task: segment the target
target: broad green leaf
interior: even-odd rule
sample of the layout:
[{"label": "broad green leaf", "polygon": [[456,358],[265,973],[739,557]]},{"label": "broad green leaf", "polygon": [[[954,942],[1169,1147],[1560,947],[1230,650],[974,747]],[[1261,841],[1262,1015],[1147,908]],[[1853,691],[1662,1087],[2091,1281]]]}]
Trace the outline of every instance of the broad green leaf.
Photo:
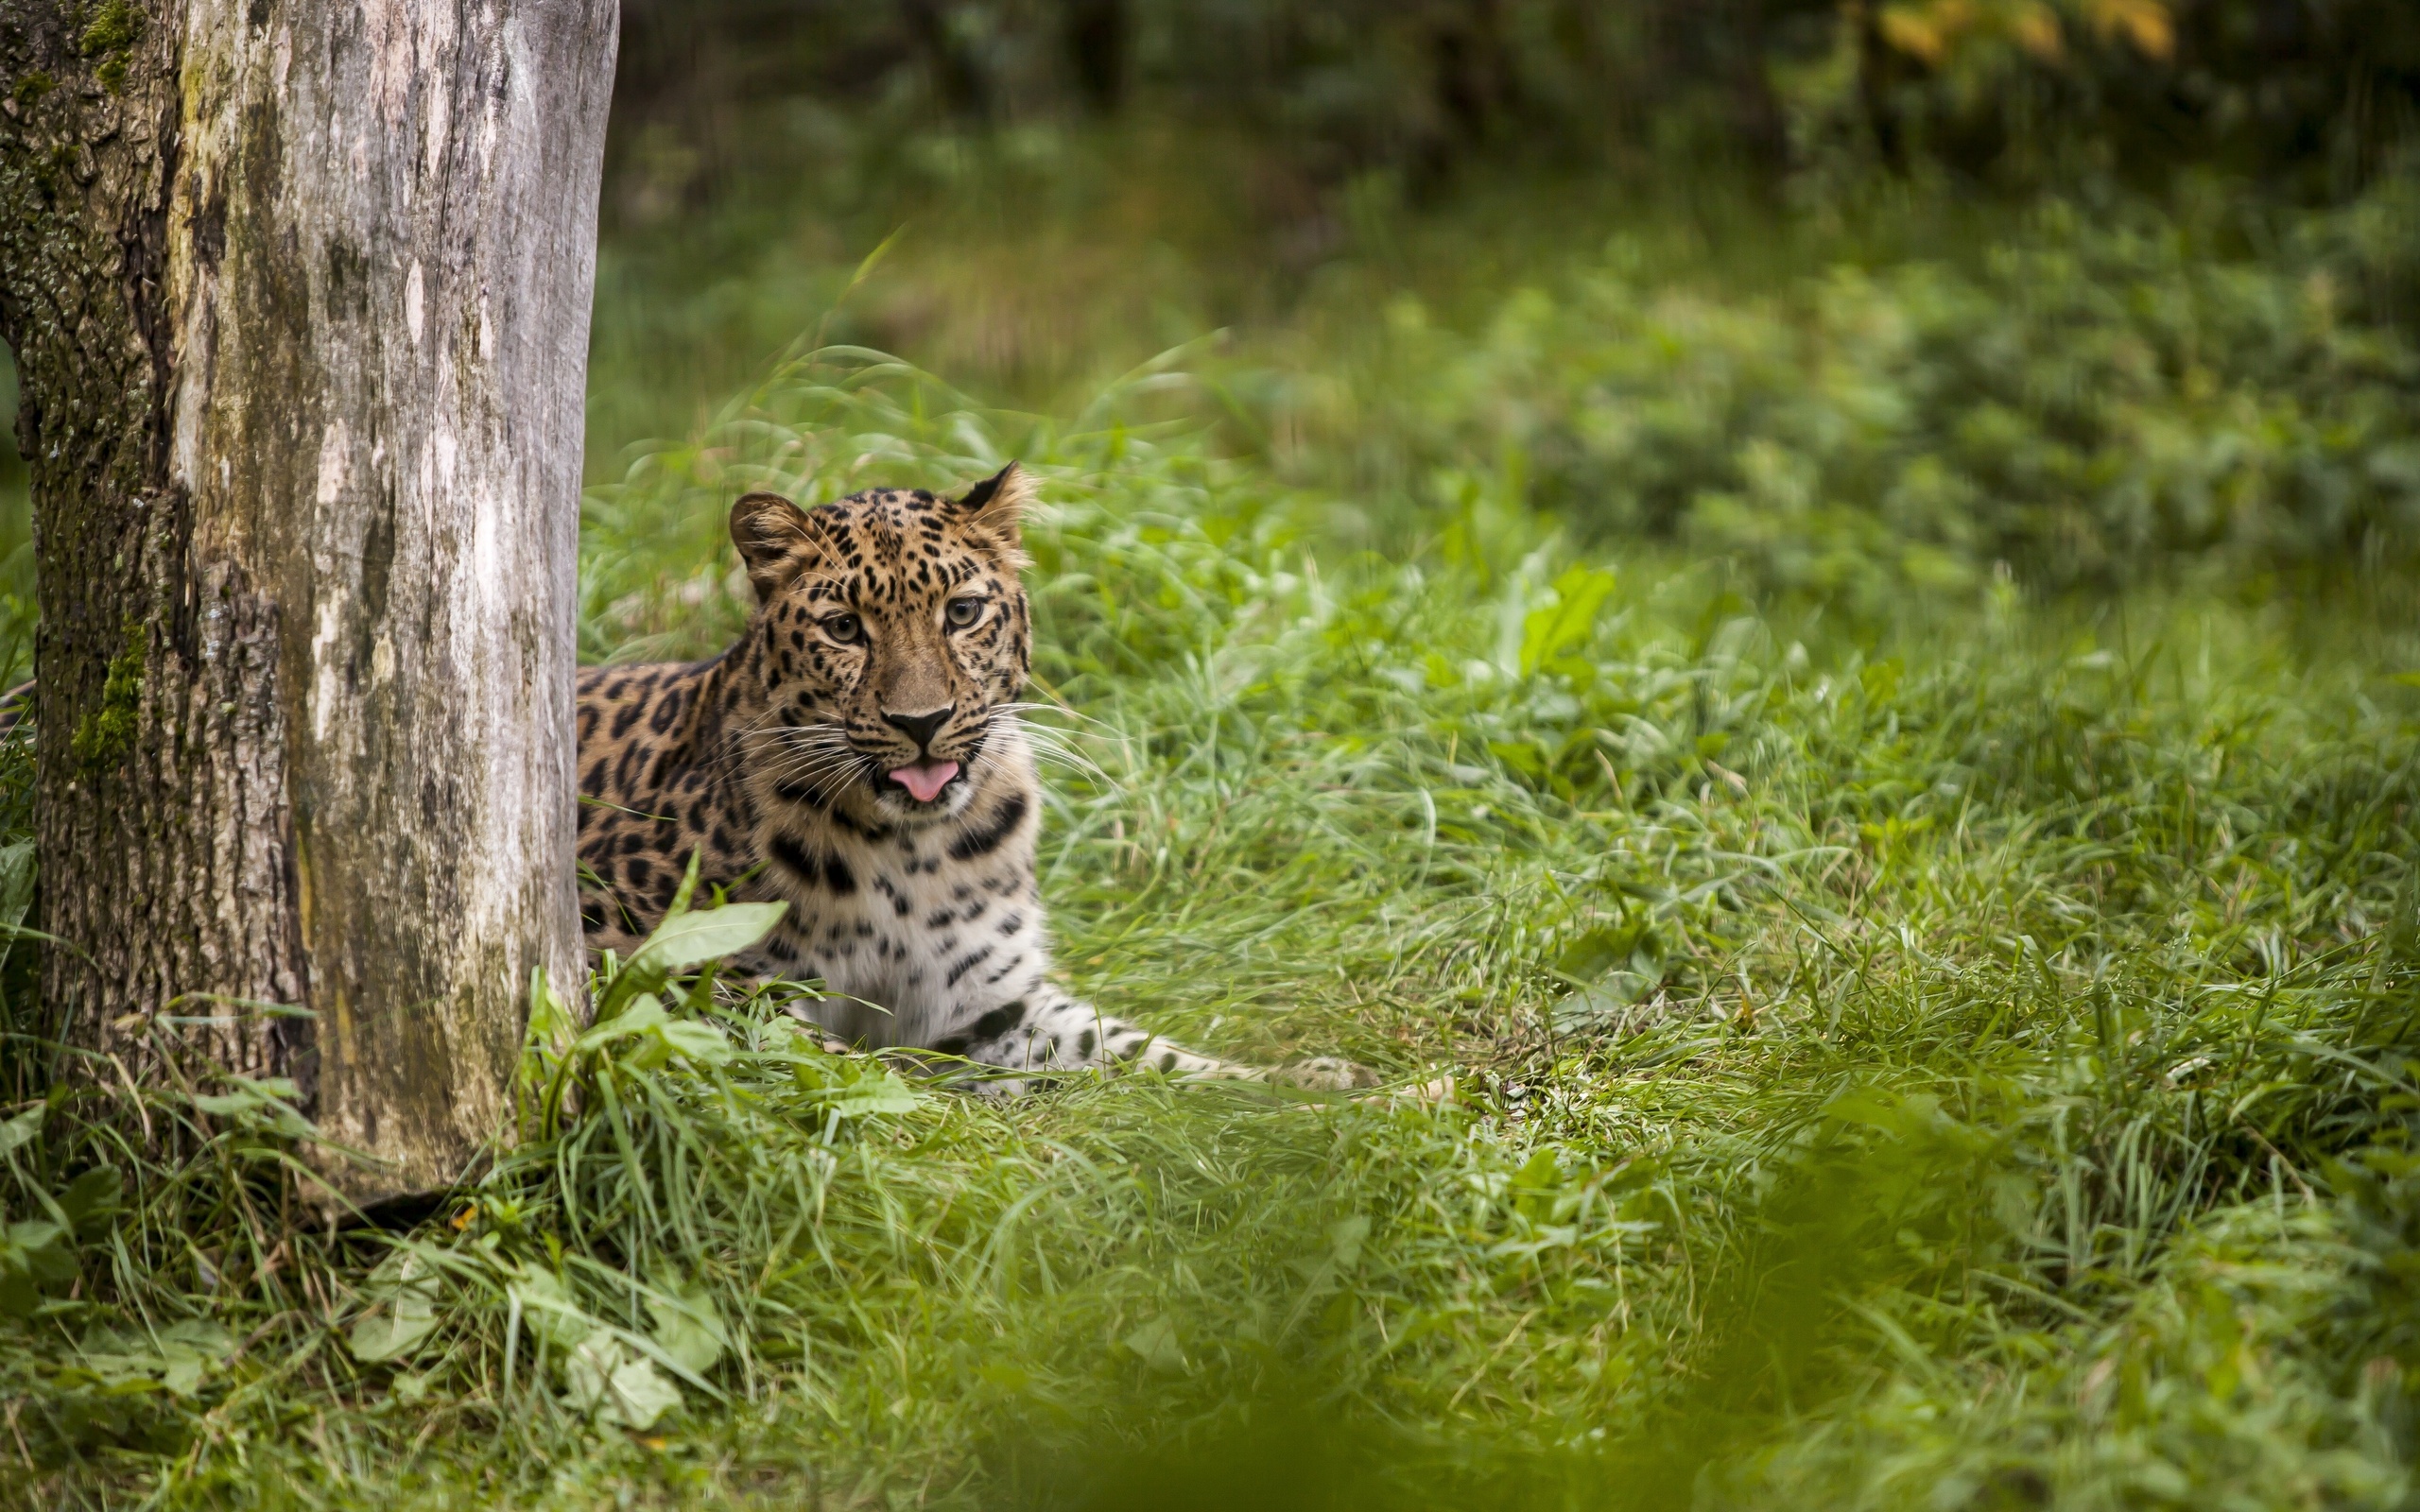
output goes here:
[{"label": "broad green leaf", "polygon": [[633,954],[630,970],[671,972],[709,962],[751,947],[769,933],[788,907],[786,902],[731,903],[717,908],[683,914],[666,919]]},{"label": "broad green leaf", "polygon": [[437,1327],[437,1319],[424,1305],[418,1307],[399,1299],[392,1311],[364,1316],[355,1322],[347,1341],[351,1351],[362,1364],[376,1364],[399,1358],[414,1350]]},{"label": "broad green leaf", "polygon": [[[627,961],[615,966],[609,956],[604,987],[596,1001],[595,1022],[598,1027],[618,1018],[635,996],[649,994],[663,988],[672,975],[751,946],[769,933],[786,909],[786,903],[738,903],[695,913],[684,908],[691,884],[685,883],[673,909]],[[697,862],[693,856],[689,880],[694,883]]]},{"label": "broad green leaf", "polygon": [[641,1431],[654,1425],[664,1413],[681,1404],[678,1389],[659,1373],[650,1360],[635,1353],[609,1335],[601,1332],[579,1343],[563,1354],[562,1367],[566,1397],[571,1405],[601,1421]]},{"label": "broad green leaf", "polygon": [[1166,1317],[1157,1317],[1146,1322],[1121,1338],[1119,1344],[1153,1369],[1165,1373],[1181,1373],[1187,1365],[1174,1327]]},{"label": "broad green leaf", "polygon": [[1554,603],[1527,613],[1523,621],[1519,663],[1522,676],[1531,676],[1551,660],[1584,644],[1593,631],[1598,615],[1616,582],[1611,570],[1574,567],[1556,579]]},{"label": "broad green leaf", "polygon": [[46,1246],[65,1231],[61,1225],[45,1220],[21,1220],[9,1225],[5,1231],[5,1243],[12,1246],[28,1250]]},{"label": "broad green leaf", "polygon": [[524,1318],[534,1334],[558,1348],[572,1349],[589,1338],[597,1329],[596,1321],[577,1304],[562,1279],[549,1271],[531,1269],[515,1279],[509,1287],[510,1294],[521,1302]]},{"label": "broad green leaf", "polygon": [[232,1355],[235,1344],[232,1333],[223,1326],[206,1319],[190,1319],[167,1327],[149,1338],[102,1332],[93,1336],[79,1355],[79,1364],[111,1384],[157,1383],[175,1396],[189,1396],[198,1390],[207,1371]]},{"label": "broad green leaf", "polygon": [[1348,1270],[1357,1265],[1371,1227],[1371,1220],[1365,1215],[1354,1215],[1328,1226],[1327,1234],[1330,1242],[1332,1257],[1339,1270]]},{"label": "broad green leaf", "polygon": [[653,1426],[666,1412],[681,1405],[679,1390],[657,1371],[652,1362],[641,1357],[631,1357],[615,1368],[610,1377],[606,1401],[599,1418],[640,1432]]},{"label": "broad green leaf", "polygon": [[575,1409],[593,1416],[601,1413],[606,1405],[613,1373],[629,1358],[620,1344],[609,1335],[598,1334],[577,1341],[561,1356],[560,1365],[566,1399]]},{"label": "broad green leaf", "polygon": [[671,1298],[650,1298],[648,1305],[655,1326],[651,1333],[655,1342],[673,1362],[694,1374],[702,1375],[717,1362],[727,1347],[727,1335],[710,1297],[703,1290],[693,1289]]},{"label": "broad green leaf", "polygon": [[355,1321],[347,1343],[355,1359],[372,1364],[397,1359],[414,1350],[437,1328],[435,1281],[419,1255],[406,1249],[399,1258],[384,1263],[372,1277],[373,1310]]},{"label": "broad green leaf", "polygon": [[46,1105],[38,1105],[0,1125],[0,1155],[8,1154],[30,1142],[41,1131],[46,1113]]},{"label": "broad green leaf", "polygon": [[78,1231],[88,1236],[102,1226],[99,1222],[115,1210],[123,1188],[123,1176],[115,1167],[104,1165],[82,1173],[58,1198],[59,1207]]},{"label": "broad green leaf", "polygon": [[656,1031],[658,1038],[677,1056],[709,1064],[719,1064],[729,1060],[735,1054],[729,1040],[710,1024],[690,1020],[675,1020],[661,1024]]},{"label": "broad green leaf", "polygon": [[925,1098],[906,1082],[887,1072],[875,1072],[847,1086],[826,1090],[822,1101],[844,1117],[900,1114],[912,1111],[924,1105]]},{"label": "broad green leaf", "polygon": [[1512,1184],[1515,1189],[1533,1191],[1552,1190],[1561,1184],[1562,1175],[1559,1160],[1553,1149],[1542,1146],[1537,1148],[1513,1175]]},{"label": "broad green leaf", "polygon": [[1576,1035],[1628,1023],[1632,1006],[1651,997],[1668,974],[1665,943],[1651,922],[1643,920],[1622,927],[1598,927],[1571,940],[1557,958],[1557,972],[1579,989],[1555,1004],[1551,1017],[1556,1033]]},{"label": "broad green leaf", "polygon": [[1624,1027],[1636,1028],[1631,1009],[1649,996],[1658,984],[1656,979],[1627,971],[1613,971],[1597,985],[1561,999],[1551,1008],[1551,1026],[1559,1035],[1575,1035]]},{"label": "broad green leaf", "polygon": [[24,1316],[39,1303],[41,1288],[66,1280],[76,1273],[74,1256],[62,1240],[67,1230],[61,1226],[46,1220],[20,1220],[0,1230],[0,1316]]},{"label": "broad green leaf", "polygon": [[663,1003],[651,993],[642,993],[619,1014],[589,1030],[577,1041],[576,1049],[580,1052],[592,1051],[615,1040],[636,1035],[660,1026],[668,1022],[668,1016]]},{"label": "broad green leaf", "polygon": [[218,1323],[212,1323],[206,1318],[188,1318],[160,1331],[160,1383],[179,1396],[192,1396],[200,1383],[200,1374],[234,1353],[234,1337]]}]

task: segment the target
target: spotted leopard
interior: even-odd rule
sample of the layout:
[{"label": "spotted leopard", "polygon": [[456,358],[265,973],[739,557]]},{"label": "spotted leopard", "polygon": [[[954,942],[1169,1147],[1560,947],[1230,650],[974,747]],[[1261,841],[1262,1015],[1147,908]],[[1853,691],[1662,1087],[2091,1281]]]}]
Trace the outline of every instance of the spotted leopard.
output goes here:
[{"label": "spotted leopard", "polygon": [[855,1045],[927,1050],[1017,1073],[1144,1064],[1180,1077],[1259,1077],[1329,1089],[1372,1085],[1371,1074],[1343,1060],[1317,1059],[1272,1071],[1220,1061],[1100,1013],[1053,982],[1034,852],[1043,806],[1030,746],[1015,711],[1030,667],[1031,628],[1019,529],[1032,484],[1014,463],[954,499],[921,490],[867,490],[809,510],[773,493],[749,493],[734,506],[729,526],[758,603],[742,635],[721,654],[697,663],[589,667],[579,682],[581,905],[590,948],[630,951],[667,909],[693,853],[700,859],[700,884],[737,901],[786,901],[783,921],[737,965],[752,975],[823,984],[796,1012]]}]

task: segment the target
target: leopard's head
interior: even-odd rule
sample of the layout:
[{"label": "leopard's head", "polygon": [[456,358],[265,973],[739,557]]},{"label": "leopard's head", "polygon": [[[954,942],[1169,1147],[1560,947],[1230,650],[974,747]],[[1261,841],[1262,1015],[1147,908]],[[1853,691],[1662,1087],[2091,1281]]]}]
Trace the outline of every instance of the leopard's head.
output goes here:
[{"label": "leopard's head", "polygon": [[774,493],[752,493],[736,501],[729,525],[760,605],[752,623],[769,708],[748,747],[751,762],[786,795],[860,811],[892,823],[938,819],[967,804],[989,743],[1007,739],[1030,665],[1030,619],[1019,575],[1027,563],[1019,538],[1019,519],[1032,493],[1029,478],[1013,463],[955,498],[898,490],[867,490],[806,511]]}]

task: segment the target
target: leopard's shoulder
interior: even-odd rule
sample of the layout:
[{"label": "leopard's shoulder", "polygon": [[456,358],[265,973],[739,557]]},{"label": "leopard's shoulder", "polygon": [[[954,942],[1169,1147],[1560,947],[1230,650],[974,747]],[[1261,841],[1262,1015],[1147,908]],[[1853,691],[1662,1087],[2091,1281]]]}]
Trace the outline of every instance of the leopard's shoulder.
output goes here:
[{"label": "leopard's shoulder", "polygon": [[583,921],[593,945],[629,946],[667,908],[692,856],[700,860],[701,884],[727,886],[749,870],[753,816],[746,812],[746,787],[717,780],[713,758],[724,713],[717,706],[718,678],[725,657],[691,663],[612,664],[580,669],[577,686],[577,735],[579,804],[578,841]]}]

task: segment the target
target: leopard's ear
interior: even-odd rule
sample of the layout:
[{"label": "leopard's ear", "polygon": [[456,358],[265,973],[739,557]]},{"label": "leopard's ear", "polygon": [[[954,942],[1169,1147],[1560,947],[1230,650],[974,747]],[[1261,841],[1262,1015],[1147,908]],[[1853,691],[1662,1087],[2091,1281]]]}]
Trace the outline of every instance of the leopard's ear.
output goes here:
[{"label": "leopard's ear", "polygon": [[756,491],[742,496],[733,507],[728,526],[760,604],[767,601],[797,576],[808,559],[811,537],[805,514],[792,501],[771,492]]},{"label": "leopard's ear", "polygon": [[955,508],[973,523],[997,530],[1012,550],[1019,544],[1019,525],[1037,490],[1030,475],[1012,460],[995,474],[975,485],[953,503]]}]

